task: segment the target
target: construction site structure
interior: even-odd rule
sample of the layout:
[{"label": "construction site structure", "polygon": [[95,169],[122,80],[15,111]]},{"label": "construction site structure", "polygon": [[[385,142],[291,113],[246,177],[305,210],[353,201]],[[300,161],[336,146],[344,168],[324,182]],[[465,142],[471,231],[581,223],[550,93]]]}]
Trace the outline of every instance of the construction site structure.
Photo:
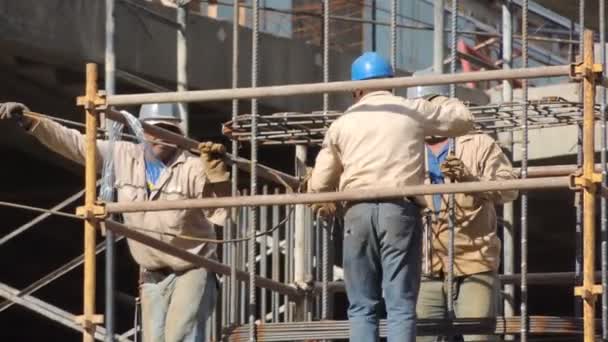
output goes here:
[{"label": "construction site structure", "polygon": [[[349,5],[339,0],[323,0],[318,14],[322,31],[301,31],[322,47],[322,81],[317,83],[260,85],[260,0],[252,0],[249,12],[252,30],[250,87],[242,87],[238,79],[239,53],[238,34],[246,4],[234,0],[232,42],[232,87],[223,89],[188,90],[187,11],[194,3],[165,1],[176,9],[176,91],[129,94],[117,94],[115,86],[114,17],[107,14],[106,29],[105,91],[101,90],[97,63],[86,64],[86,87],[76,103],[84,109],[86,142],[85,189],[49,210],[3,201],[0,205],[43,212],[38,218],[3,237],[3,243],[53,214],[84,221],[84,255],[21,291],[2,284],[0,295],[8,300],[3,306],[20,305],[82,333],[84,341],[135,341],[139,334],[138,322],[132,329],[119,333],[115,327],[115,243],[127,237],[222,275],[221,292],[215,313],[209,322],[210,340],[253,341],[328,340],[348,338],[348,322],[334,319],[342,308],[335,305],[335,295],[345,292],[338,259],[340,222],[314,217],[306,205],[315,203],[390,199],[416,195],[464,193],[516,189],[521,191],[518,226],[513,205],[503,208],[503,272],[500,276],[504,301],[503,314],[495,318],[418,320],[419,335],[493,334],[524,341],[539,336],[570,337],[588,342],[608,338],[608,297],[604,290],[608,284],[608,225],[605,187],[607,183],[606,78],[605,1],[598,1],[599,34],[584,29],[584,0],[579,0],[582,7],[579,37],[580,58],[572,63],[530,67],[529,62],[529,1],[521,0],[521,65],[512,65],[513,50],[512,1],[503,6],[503,31],[491,37],[502,43],[502,66],[479,70],[478,65],[491,66],[482,56],[457,45],[459,0],[449,1],[450,29],[444,30],[445,1],[435,0],[434,52],[432,73],[364,81],[329,81],[332,10]],[[316,193],[298,193],[309,159],[308,152],[318,146],[330,124],[342,113],[332,109],[330,94],[347,93],[357,89],[404,89],[417,86],[450,85],[452,97],[463,93],[457,85],[486,84],[502,82],[502,103],[493,103],[471,90],[469,104],[475,116],[476,131],[496,135],[519,163],[517,180],[409,186],[402,188]],[[190,103],[232,101],[232,118],[223,124],[223,132],[233,143],[227,160],[232,166],[232,197],[176,201],[118,202],[98,197],[97,187],[105,179],[97,174],[96,144],[101,132],[109,133],[112,122],[128,123],[116,109],[150,103],[180,102],[184,121],[188,123]],[[573,273],[530,273],[528,267],[529,193],[546,189],[570,190],[576,196],[575,207],[581,238],[575,261],[577,267]],[[138,227],[128,227],[111,217],[124,212],[174,210],[187,208],[231,208],[231,214],[218,244],[222,245],[220,262],[195,255],[148,236]],[[528,166],[533,131],[576,126],[580,136],[578,165]],[[80,264],[84,264],[83,311],[78,317],[31,296],[33,292]],[[581,315],[558,317],[551,315],[530,315],[528,308],[528,286],[535,283],[572,285],[572,297],[580,298]],[[321,110],[261,114],[258,100],[297,96],[322,95]],[[581,88],[579,100],[568,99],[557,93],[539,100],[529,100],[529,81],[552,78],[566,78]],[[260,164],[257,153],[268,145],[295,145],[294,175]],[[179,147],[196,152],[199,141],[142,122],[143,130]],[[389,1],[389,55],[392,66],[397,67],[397,0]],[[106,250],[105,271],[104,314],[95,306],[98,292],[96,277],[102,276],[95,256]],[[84,194],[84,203],[74,215],[61,210]],[[519,236],[519,274],[515,274],[515,236]],[[250,145],[249,160],[239,156],[241,144]],[[248,188],[241,186],[238,174],[249,173]],[[520,97],[513,99],[513,84],[521,83]],[[245,115],[239,107],[245,99],[252,102]],[[113,13],[114,0],[106,0],[106,13]],[[449,41],[449,58],[444,55],[443,41]],[[219,2],[209,1],[208,15]],[[380,329],[382,337],[387,334],[384,320]],[[294,28],[299,25],[310,28],[312,24],[293,22]],[[104,243],[98,244],[100,232],[104,232]],[[536,36],[538,43],[550,39]],[[298,2],[301,11],[307,1]],[[457,72],[457,61],[461,62],[461,72]],[[522,148],[515,152],[514,141]]]}]

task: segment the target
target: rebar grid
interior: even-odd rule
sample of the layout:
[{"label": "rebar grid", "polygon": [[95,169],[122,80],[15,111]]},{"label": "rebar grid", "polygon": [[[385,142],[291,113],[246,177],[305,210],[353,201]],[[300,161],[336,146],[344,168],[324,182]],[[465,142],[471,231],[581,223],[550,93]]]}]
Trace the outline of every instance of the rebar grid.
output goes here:
[{"label": "rebar grid", "polygon": [[[527,101],[527,106],[520,102],[511,102],[478,106],[470,106],[469,108],[475,118],[475,128],[474,132],[490,134],[518,131],[522,130],[523,111],[526,106],[528,113],[528,129],[535,129],[549,128],[575,125],[582,121],[582,104],[565,100],[557,97],[548,97],[540,100]],[[322,143],[325,132],[331,124],[343,114],[335,111],[327,112],[299,113],[289,112],[258,116],[258,134],[257,139],[261,145],[294,144],[305,144],[318,145]],[[224,124],[224,134],[235,141],[249,141],[251,134],[251,116],[246,113]],[[599,104],[596,108],[597,118],[601,115]]]}]

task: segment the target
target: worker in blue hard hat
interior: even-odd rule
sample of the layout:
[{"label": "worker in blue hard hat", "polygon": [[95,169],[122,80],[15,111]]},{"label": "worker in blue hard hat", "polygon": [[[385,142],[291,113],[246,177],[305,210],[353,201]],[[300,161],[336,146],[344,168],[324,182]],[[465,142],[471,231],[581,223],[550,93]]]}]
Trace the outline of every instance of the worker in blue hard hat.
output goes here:
[{"label": "worker in blue hard hat", "polygon": [[[200,145],[200,158],[178,147],[171,146],[151,135],[146,134],[146,141],[142,143],[97,141],[100,164],[109,158],[113,159],[116,195],[119,201],[146,201],[195,199],[230,195],[230,176],[223,158],[224,145],[207,142]],[[204,342],[209,340],[206,336],[206,321],[213,311],[217,296],[217,280],[215,274],[187,261],[168,255],[148,246],[129,239],[130,252],[141,269],[140,284],[142,312],[142,336],[144,342]],[[123,213],[124,224],[135,229],[145,229],[145,233],[181,249],[209,258],[217,258],[215,244],[203,241],[216,238],[216,226],[224,226],[227,211],[223,208],[210,210],[192,209]],[[0,120],[14,121],[50,149],[83,165],[86,151],[84,136],[76,130],[67,128],[49,119],[32,116],[26,106],[19,103],[0,103]],[[141,107],[139,120],[184,135],[177,104],[146,104]]]},{"label": "worker in blue hard hat", "polygon": [[[375,52],[366,52],[354,61],[351,67],[351,79],[354,81],[394,77],[394,72],[392,66],[379,54]],[[353,97],[357,100],[363,96],[366,92],[360,89],[358,89],[353,92]]]},{"label": "worker in blue hard hat", "polygon": [[[463,135],[473,128],[473,118],[467,107],[458,100],[439,97],[430,101],[423,99],[408,99],[393,95],[390,90],[366,90],[362,81],[362,86],[354,92],[355,103],[329,127],[308,182],[308,191],[317,192],[352,190],[363,191],[374,188],[394,188],[424,184],[424,137],[430,135],[454,136]],[[421,274],[421,206],[425,206],[424,198],[404,198],[400,199],[351,202],[344,203],[344,229],[343,256],[344,278],[349,301],[350,341],[379,341],[378,312],[383,295],[386,304],[389,342],[414,342],[416,334],[416,306]],[[394,73],[389,63],[377,53],[366,52],[352,63],[352,79],[357,81],[393,77]],[[335,213],[335,205],[327,203],[313,205],[316,214],[331,215]]]}]

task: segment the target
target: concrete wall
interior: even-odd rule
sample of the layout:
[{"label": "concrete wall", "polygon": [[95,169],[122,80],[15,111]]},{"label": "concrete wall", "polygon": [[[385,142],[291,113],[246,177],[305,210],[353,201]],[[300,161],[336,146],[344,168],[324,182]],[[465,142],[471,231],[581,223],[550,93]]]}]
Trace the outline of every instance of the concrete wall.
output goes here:
[{"label": "concrete wall", "polygon": [[[102,63],[104,55],[104,23],[105,17],[103,1],[51,0],[40,1],[31,0],[0,0],[0,45],[3,51],[37,60],[71,67],[75,70],[84,70],[84,63],[90,61]],[[116,11],[116,36],[117,68],[172,87],[175,83],[175,57],[176,34],[174,27],[117,0]],[[191,14],[188,23],[189,62],[188,71],[191,88],[202,89],[229,88],[231,83],[232,24]],[[260,34],[259,85],[271,85],[316,82],[322,80],[321,55],[319,48],[301,42],[266,34]],[[320,109],[322,96],[298,96],[289,98],[262,100],[261,105],[277,111],[308,111]],[[249,86],[251,70],[251,30],[242,27],[240,32],[239,71],[240,86]],[[330,65],[330,80],[348,80],[350,64],[355,55],[332,53]],[[332,108],[343,109],[350,104],[350,95],[332,96]],[[173,20],[175,16],[175,9],[155,6],[153,10],[166,18]]]}]

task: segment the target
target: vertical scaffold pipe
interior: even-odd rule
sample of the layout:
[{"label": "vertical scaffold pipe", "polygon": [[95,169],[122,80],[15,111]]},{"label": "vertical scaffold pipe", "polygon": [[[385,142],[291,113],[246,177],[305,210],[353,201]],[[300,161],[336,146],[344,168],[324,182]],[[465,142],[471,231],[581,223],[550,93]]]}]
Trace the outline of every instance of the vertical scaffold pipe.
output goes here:
[{"label": "vertical scaffold pipe", "polygon": [[[607,203],[606,198],[602,195],[601,200],[601,263],[602,285],[603,289],[608,289],[608,226]],[[602,187],[608,186],[607,148],[608,142],[606,131],[606,115],[607,89],[600,88],[600,107],[601,129],[601,153],[602,175]],[[605,23],[606,9],[606,0],[599,0],[599,20],[600,42],[600,61],[603,65],[604,75],[608,66],[606,52],[606,28]],[[602,295],[602,339],[608,340],[608,297],[605,290]]]},{"label": "vertical scaffold pipe", "polygon": [[[322,263],[322,282],[321,315],[321,320],[327,320],[329,311],[329,294],[328,290],[329,272],[329,242],[330,236],[327,225],[324,224],[322,228],[322,249],[321,253]],[[329,0],[323,0],[323,20],[324,24],[323,37],[323,80],[325,83],[329,82],[329,50],[330,46],[329,25],[330,25],[329,18],[330,13]],[[329,94],[325,93],[323,95],[323,112],[325,116],[329,109]],[[392,47],[391,54],[391,58],[394,58],[394,47]],[[391,34],[393,35],[393,28],[391,25]],[[394,68],[394,59],[391,60]],[[395,6],[395,0],[393,0],[393,6]],[[394,37],[392,36],[392,42],[394,42]],[[319,224],[318,219],[316,224]]]},{"label": "vertical scaffold pipe", "polygon": [[[576,224],[575,229],[575,283],[580,286],[582,283],[582,273],[583,255],[582,246],[583,222],[584,209],[582,206],[582,195],[579,191],[574,194],[575,208],[575,220]],[[580,59],[582,57],[584,46],[584,39],[583,34],[585,23],[585,18],[584,14],[585,8],[585,0],[579,0],[579,36],[578,53]],[[577,125],[577,166],[580,170],[583,164],[583,125],[579,122]],[[582,317],[582,300],[578,297],[574,297],[574,313],[576,317]],[[584,93],[583,84],[580,84],[579,101],[582,104]]]},{"label": "vertical scaffold pipe", "polygon": [[[520,222],[521,240],[521,278],[520,289],[521,293],[520,314],[521,318],[520,335],[520,341],[527,342],[528,326],[528,318],[527,301],[528,295],[527,280],[528,264],[527,266],[528,254],[528,195],[524,191],[521,196],[521,218]],[[523,132],[522,147],[521,170],[521,179],[527,178],[528,170],[527,171],[528,163],[528,109],[527,105],[528,99],[528,79],[522,79],[522,99],[523,107],[522,120]],[[522,68],[528,68],[528,0],[523,0],[522,7]]]},{"label": "vertical scaffold pipe", "polygon": [[[115,288],[115,234],[111,231],[107,229],[105,238],[106,242],[105,265],[105,327],[106,331],[105,338],[105,342],[113,342],[114,338],[115,324],[114,308]],[[114,44],[115,30],[115,16],[114,12],[115,0],[106,0],[105,15],[105,90],[108,95],[113,95],[115,92],[115,54]],[[114,131],[110,128],[113,123],[107,118],[105,127],[110,132]],[[113,198],[101,198],[105,201],[113,201]],[[114,172],[113,168],[107,172]]]},{"label": "vertical scaffold pipe", "polygon": [[[515,250],[513,234],[514,232],[514,202],[504,203],[503,210],[503,270],[505,275],[512,275],[515,270]],[[513,35],[512,24],[513,19],[512,10],[513,5],[511,0],[503,1],[502,8],[502,47],[503,69],[508,69],[512,68],[512,39]],[[515,287],[511,284],[506,284],[503,289],[505,299],[503,300],[504,314],[505,318],[514,316]],[[513,101],[513,90],[511,81],[505,80],[503,83],[503,103],[509,103]],[[512,161],[514,153],[514,140],[513,131],[507,134],[506,143]],[[505,336],[505,339],[512,340],[514,336]]]},{"label": "vertical scaffold pipe", "polygon": [[[98,114],[94,107],[94,103],[97,96],[98,88],[97,84],[98,80],[98,69],[96,64],[90,63],[86,65],[86,101],[85,105],[86,113],[86,124],[85,145],[86,149],[85,158],[85,210],[92,212],[96,202],[97,152],[96,143],[98,120]],[[95,342],[96,323],[95,310],[96,282],[96,238],[97,218],[93,217],[89,217],[84,222],[84,255],[85,259],[84,264],[84,314],[82,318],[83,328],[83,342]]]},{"label": "vertical scaffold pipe", "polygon": [[[249,342],[256,342],[255,327],[256,305],[256,289],[255,282],[256,262],[255,258],[256,242],[255,236],[257,231],[258,223],[257,207],[251,207],[250,226],[249,262],[248,263],[250,275],[249,294]],[[258,102],[255,98],[251,100],[251,123],[252,127],[251,140],[251,150],[250,193],[252,196],[257,195],[257,171],[258,155],[257,134]],[[251,79],[252,87],[257,88],[258,84],[259,50],[258,52],[259,36],[259,0],[253,0],[252,17],[252,56]]]},{"label": "vertical scaffold pipe", "polygon": [[[448,315],[450,319],[455,319],[454,306],[454,251],[455,229],[455,195],[451,193],[448,197],[448,227],[449,231],[448,254],[448,274],[447,303]],[[450,61],[450,74],[456,74],[457,50],[457,33],[458,11],[458,0],[452,0],[451,13],[450,52],[451,56]],[[454,138],[451,138],[449,142],[449,153],[454,155],[456,147],[456,142]],[[452,98],[456,97],[456,84],[452,83],[450,86],[450,97]],[[448,334],[448,340],[453,341],[454,336]]]},{"label": "vertical scaffold pipe", "polygon": [[585,43],[583,57],[583,68],[586,74],[583,79],[584,89],[583,148],[583,177],[591,182],[583,187],[583,249],[584,253],[583,264],[583,286],[578,288],[577,294],[583,298],[584,334],[584,342],[595,342],[595,307],[597,296],[603,291],[595,285],[595,218],[596,192],[597,186],[594,182],[595,174],[594,156],[595,150],[595,75],[592,71],[594,63],[593,34],[592,30],[585,30],[584,35]]},{"label": "vertical scaffold pipe", "polygon": [[[227,246],[230,252],[231,266],[233,271],[230,280],[230,325],[237,324],[239,312],[238,289],[239,284],[236,279],[237,257],[238,244],[231,244]],[[238,88],[238,83],[239,28],[240,12],[240,1],[234,1],[233,12],[232,57],[232,88]],[[228,227],[231,238],[237,238],[237,216],[240,210],[237,208],[231,208],[231,213]],[[234,162],[231,168],[231,192],[232,196],[238,196],[238,166]],[[232,99],[232,121],[235,122],[238,115],[239,103],[237,99]],[[233,157],[238,159],[238,141],[233,138],[231,148]]]}]

